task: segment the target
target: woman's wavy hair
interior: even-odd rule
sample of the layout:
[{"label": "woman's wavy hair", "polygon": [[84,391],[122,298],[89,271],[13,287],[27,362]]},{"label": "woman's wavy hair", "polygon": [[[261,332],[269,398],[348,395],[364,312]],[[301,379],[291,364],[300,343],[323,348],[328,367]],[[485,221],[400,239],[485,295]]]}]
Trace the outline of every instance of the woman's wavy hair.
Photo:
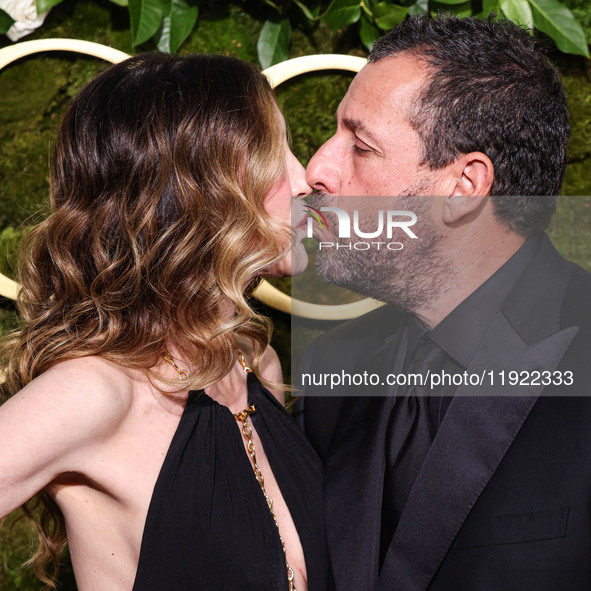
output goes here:
[{"label": "woman's wavy hair", "polygon": [[[251,308],[246,294],[261,273],[285,254],[291,232],[265,212],[264,199],[285,171],[285,134],[274,94],[265,76],[252,66],[235,58],[213,55],[172,56],[155,53],[137,55],[107,69],[83,88],[67,111],[59,129],[52,164],[50,188],[52,213],[26,235],[22,246],[18,276],[22,286],[18,304],[23,325],[4,342],[7,392],[10,396],[59,361],[95,354],[125,367],[145,370],[155,379],[162,378],[153,371],[171,345],[181,358],[192,360],[190,377],[182,387],[203,388],[216,382],[229,372],[236,360],[237,340],[250,341],[254,358],[248,361],[255,371],[270,334],[270,323]],[[31,562],[37,574],[49,587],[55,587],[59,556],[66,544],[63,515],[44,491],[24,509],[30,515],[34,504],[41,507],[34,520],[39,534],[39,547]],[[45,568],[53,560],[53,573]]]}]

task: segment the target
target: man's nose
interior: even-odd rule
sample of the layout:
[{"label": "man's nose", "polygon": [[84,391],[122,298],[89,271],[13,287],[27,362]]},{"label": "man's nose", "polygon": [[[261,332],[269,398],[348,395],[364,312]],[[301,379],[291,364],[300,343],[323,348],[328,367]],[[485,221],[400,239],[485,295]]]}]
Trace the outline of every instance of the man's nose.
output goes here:
[{"label": "man's nose", "polygon": [[335,152],[334,145],[334,137],[323,144],[311,159],[308,164],[306,171],[306,176],[308,184],[315,190],[328,194],[338,194],[340,187],[340,177],[338,169],[340,161]]}]

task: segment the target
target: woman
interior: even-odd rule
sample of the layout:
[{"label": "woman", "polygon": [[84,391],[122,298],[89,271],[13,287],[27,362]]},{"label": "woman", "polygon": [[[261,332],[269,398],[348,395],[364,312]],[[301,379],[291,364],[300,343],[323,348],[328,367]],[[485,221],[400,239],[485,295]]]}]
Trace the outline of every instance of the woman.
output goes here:
[{"label": "woman", "polygon": [[245,62],[220,56],[144,54],[107,69],[80,92],[61,122],[52,167],[50,216],[26,236],[20,273],[22,326],[7,342],[7,389],[14,394],[0,409],[0,515],[6,515],[41,491],[40,546],[33,562],[42,579],[52,585],[56,575],[43,575],[45,563],[57,559],[67,537],[79,591],[325,589],[327,573],[322,523],[321,474],[318,460],[283,410],[281,392],[270,395],[256,376],[271,387],[282,382],[278,358],[268,346],[270,324],[252,310],[245,296],[258,277],[302,271],[307,259],[301,244],[305,220],[300,203],[294,209],[294,232],[289,227],[293,198],[308,194],[303,169],[288,149],[284,122],[266,78]]}]

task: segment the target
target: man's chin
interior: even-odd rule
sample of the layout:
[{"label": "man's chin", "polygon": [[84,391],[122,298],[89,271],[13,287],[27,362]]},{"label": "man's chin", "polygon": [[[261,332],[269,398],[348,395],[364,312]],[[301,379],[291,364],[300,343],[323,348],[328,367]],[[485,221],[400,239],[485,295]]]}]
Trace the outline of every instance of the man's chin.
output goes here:
[{"label": "man's chin", "polygon": [[340,286],[346,287],[346,279],[350,273],[347,262],[343,261],[343,257],[332,251],[332,249],[324,249],[320,248],[315,257],[316,267],[317,272],[321,279],[329,283]]}]

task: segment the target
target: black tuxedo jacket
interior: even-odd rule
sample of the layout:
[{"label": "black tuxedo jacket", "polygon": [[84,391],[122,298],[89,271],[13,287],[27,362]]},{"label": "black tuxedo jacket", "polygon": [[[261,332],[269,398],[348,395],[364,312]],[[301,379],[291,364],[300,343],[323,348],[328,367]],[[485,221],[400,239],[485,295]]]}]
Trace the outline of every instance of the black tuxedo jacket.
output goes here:
[{"label": "black tuxedo jacket", "polygon": [[[386,421],[396,397],[350,396],[353,391],[333,391],[329,398],[325,387],[304,388],[304,421],[306,433],[325,462],[325,489],[329,548],[337,591],[525,591],[590,590],[591,582],[591,275],[563,259],[545,236],[538,253],[503,304],[467,371],[472,372],[511,370],[573,371],[573,386],[537,385],[469,387],[459,386],[417,478],[381,568],[379,564],[379,539],[385,463]],[[309,348],[302,363],[301,372],[388,371],[392,353],[391,335],[397,331],[403,315],[386,306],[321,336]]]}]

